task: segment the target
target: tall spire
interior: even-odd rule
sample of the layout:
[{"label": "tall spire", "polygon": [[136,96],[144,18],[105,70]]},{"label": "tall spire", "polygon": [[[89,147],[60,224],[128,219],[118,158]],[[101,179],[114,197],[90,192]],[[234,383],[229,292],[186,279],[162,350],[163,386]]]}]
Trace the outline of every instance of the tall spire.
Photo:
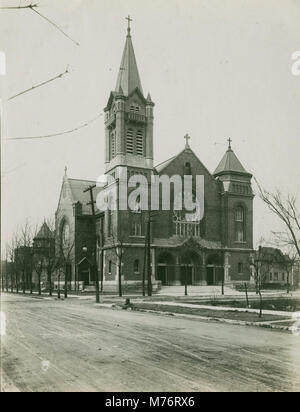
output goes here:
[{"label": "tall spire", "polygon": [[128,96],[131,92],[137,88],[138,88],[143,95],[142,87],[139,75],[132,42],[131,37],[131,32],[130,23],[132,20],[129,15],[125,20],[128,20],[128,24],[126,41],[123,53],[119,72],[116,86],[115,90],[118,92],[121,88],[125,96]]}]

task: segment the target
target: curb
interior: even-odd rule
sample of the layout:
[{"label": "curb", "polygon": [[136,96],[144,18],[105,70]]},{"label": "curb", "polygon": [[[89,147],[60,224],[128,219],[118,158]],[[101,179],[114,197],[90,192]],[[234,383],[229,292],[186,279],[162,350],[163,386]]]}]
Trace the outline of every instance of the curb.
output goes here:
[{"label": "curb", "polygon": [[[163,311],[159,311],[147,309],[141,309],[134,307],[130,310],[138,312],[150,313],[159,315],[176,317],[197,320],[202,320],[210,322],[214,322],[225,323],[233,325],[248,326],[262,327],[264,328],[281,330],[286,331],[290,331],[290,326],[277,325],[273,324],[269,324],[257,322],[242,321],[230,319],[211,317],[203,316],[199,315],[185,314],[176,313]],[[112,304],[95,304],[95,306],[109,309],[114,310],[127,310],[121,306]]]}]

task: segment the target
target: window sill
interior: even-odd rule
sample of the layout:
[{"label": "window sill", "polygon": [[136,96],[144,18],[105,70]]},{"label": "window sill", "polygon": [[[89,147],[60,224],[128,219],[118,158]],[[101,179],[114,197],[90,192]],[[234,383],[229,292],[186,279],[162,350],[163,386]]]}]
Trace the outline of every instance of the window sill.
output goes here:
[{"label": "window sill", "polygon": [[141,235],[130,235],[129,238],[132,238],[145,239],[145,236]]}]

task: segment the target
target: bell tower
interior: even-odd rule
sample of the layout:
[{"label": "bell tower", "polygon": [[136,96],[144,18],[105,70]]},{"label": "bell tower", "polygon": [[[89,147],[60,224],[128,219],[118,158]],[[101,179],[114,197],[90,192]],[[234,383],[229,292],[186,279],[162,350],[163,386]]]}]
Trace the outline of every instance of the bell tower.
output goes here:
[{"label": "bell tower", "polygon": [[153,110],[154,104],[151,99],[150,94],[145,98],[143,92],[138,70],[132,42],[130,24],[132,20],[128,15],[128,24],[126,40],[116,85],[115,90],[111,92],[106,108],[104,109],[105,115],[105,158],[106,172],[112,173],[120,166],[127,166],[128,169],[132,168],[140,170],[153,168]]},{"label": "bell tower", "polygon": [[243,249],[253,249],[253,200],[254,196],[251,185],[252,174],[246,171],[232,149],[231,145],[232,140],[228,139],[229,144],[226,152],[214,173],[214,177],[219,180],[221,191],[222,221],[222,242],[225,247]]}]

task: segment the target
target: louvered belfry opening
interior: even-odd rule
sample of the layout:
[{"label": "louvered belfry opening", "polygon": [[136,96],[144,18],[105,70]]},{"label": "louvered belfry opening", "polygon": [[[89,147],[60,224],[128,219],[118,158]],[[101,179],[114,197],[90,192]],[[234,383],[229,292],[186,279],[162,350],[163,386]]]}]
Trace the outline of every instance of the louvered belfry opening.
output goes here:
[{"label": "louvered belfry opening", "polygon": [[126,152],[132,154],[134,153],[134,138],[133,129],[129,128],[127,131],[126,140]]},{"label": "louvered belfry opening", "polygon": [[144,155],[143,140],[143,132],[140,130],[138,130],[136,134],[136,154],[139,155],[143,156]]}]

